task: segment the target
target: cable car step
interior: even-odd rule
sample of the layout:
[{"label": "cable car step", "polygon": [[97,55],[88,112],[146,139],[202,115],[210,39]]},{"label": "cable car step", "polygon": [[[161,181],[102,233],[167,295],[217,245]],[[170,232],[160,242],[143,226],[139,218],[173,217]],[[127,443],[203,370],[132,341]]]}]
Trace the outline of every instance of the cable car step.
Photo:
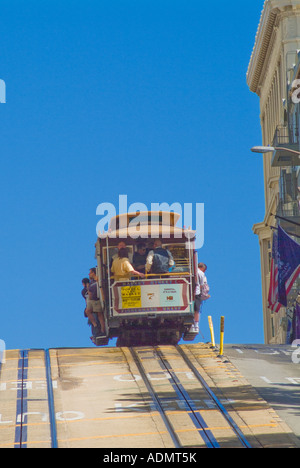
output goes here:
[{"label": "cable car step", "polygon": [[183,336],[183,340],[186,341],[193,341],[198,334],[198,332],[190,331],[186,332]]},{"label": "cable car step", "polygon": [[107,336],[99,336],[97,337],[91,337],[91,341],[97,346],[103,346],[107,345],[109,341],[109,337]]}]

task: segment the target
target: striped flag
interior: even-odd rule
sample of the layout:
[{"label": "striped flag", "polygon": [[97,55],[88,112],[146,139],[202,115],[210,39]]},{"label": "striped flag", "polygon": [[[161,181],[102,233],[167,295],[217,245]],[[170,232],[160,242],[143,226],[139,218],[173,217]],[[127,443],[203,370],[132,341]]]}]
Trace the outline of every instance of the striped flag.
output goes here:
[{"label": "striped flag", "polygon": [[296,242],[278,225],[278,254],[277,258],[278,270],[278,295],[280,303],[284,306],[287,306],[287,297],[294,283],[300,275],[300,245]]},{"label": "striped flag", "polygon": [[278,240],[277,233],[273,232],[272,256],[271,262],[270,281],[268,299],[268,308],[275,312],[279,312],[281,305],[278,301],[278,266],[277,261],[278,255],[277,251],[278,247]]}]

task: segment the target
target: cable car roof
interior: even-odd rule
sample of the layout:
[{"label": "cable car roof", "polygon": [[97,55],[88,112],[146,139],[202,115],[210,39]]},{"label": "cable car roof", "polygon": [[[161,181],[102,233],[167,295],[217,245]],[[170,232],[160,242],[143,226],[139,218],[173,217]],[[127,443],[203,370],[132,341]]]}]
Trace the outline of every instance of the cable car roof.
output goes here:
[{"label": "cable car roof", "polygon": [[172,212],[152,211],[146,211],[142,212],[121,214],[112,218],[110,222],[108,232],[98,232],[99,239],[132,239],[133,241],[140,238],[142,239],[161,238],[166,239],[174,238],[177,240],[194,240],[196,234],[195,230],[178,227],[176,225],[180,217],[180,214]]}]

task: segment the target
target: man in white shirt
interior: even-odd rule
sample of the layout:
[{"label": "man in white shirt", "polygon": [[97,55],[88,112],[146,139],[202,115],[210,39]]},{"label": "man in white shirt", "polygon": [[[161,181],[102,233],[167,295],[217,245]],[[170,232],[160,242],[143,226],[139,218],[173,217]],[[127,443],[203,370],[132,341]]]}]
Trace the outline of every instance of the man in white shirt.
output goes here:
[{"label": "man in white shirt", "polygon": [[198,281],[196,285],[195,291],[194,310],[194,323],[191,328],[191,331],[198,333],[199,333],[199,324],[201,309],[203,301],[201,298],[201,291],[203,287],[204,284],[207,284],[207,280],[205,274],[206,269],[207,271],[207,266],[203,263],[199,263],[198,266]]}]

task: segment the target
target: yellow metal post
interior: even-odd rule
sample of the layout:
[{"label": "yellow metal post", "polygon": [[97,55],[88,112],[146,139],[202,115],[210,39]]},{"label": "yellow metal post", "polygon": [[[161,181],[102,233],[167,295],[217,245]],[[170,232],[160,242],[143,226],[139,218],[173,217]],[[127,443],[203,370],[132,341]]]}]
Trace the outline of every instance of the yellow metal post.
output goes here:
[{"label": "yellow metal post", "polygon": [[221,356],[223,355],[224,339],[224,324],[225,320],[224,316],[221,316],[220,333],[220,350],[219,355]]},{"label": "yellow metal post", "polygon": [[212,317],[210,316],[208,316],[209,327],[210,331],[211,337],[212,346],[215,347],[215,343],[214,330],[213,326]]}]

